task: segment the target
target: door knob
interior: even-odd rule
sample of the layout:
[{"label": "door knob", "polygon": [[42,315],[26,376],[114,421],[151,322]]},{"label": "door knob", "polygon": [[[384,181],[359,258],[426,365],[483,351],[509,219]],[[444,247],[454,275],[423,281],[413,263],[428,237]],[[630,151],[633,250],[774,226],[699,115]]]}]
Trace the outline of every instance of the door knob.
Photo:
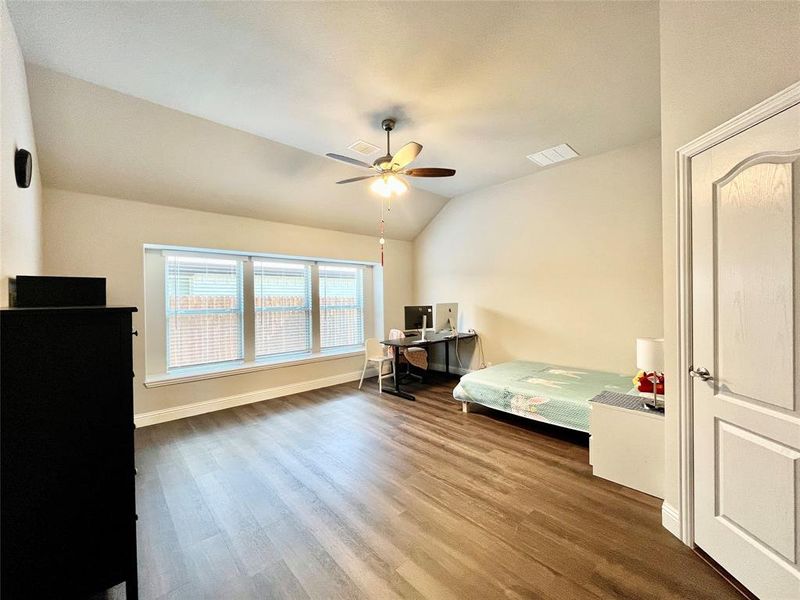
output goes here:
[{"label": "door knob", "polygon": [[690,368],[689,373],[692,377],[701,379],[703,381],[708,381],[713,379],[707,368],[701,367],[698,368]]}]

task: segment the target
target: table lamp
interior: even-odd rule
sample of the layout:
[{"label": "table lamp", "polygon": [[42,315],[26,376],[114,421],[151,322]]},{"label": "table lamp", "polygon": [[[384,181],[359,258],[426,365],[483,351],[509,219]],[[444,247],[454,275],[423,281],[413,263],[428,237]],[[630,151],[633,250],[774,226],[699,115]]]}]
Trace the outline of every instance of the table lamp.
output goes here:
[{"label": "table lamp", "polygon": [[637,368],[644,371],[644,375],[653,385],[653,394],[652,401],[649,397],[643,400],[644,407],[651,410],[663,410],[663,399],[659,405],[657,390],[659,379],[659,375],[663,375],[664,354],[663,353],[663,338],[637,338],[636,343]]}]

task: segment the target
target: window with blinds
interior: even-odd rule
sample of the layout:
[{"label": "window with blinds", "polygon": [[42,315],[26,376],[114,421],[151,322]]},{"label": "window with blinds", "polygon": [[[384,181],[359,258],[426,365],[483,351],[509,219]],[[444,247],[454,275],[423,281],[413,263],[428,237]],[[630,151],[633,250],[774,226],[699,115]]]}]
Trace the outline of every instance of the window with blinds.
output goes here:
[{"label": "window with blinds", "polygon": [[309,264],[278,261],[254,261],[255,325],[255,355],[259,358],[293,354],[310,353],[312,349],[311,280],[311,269]]},{"label": "window with blinds", "polygon": [[363,269],[356,266],[334,265],[320,265],[319,271],[320,335],[320,348],[324,350],[340,347],[361,345],[364,341],[364,318]]},{"label": "window with blinds", "polygon": [[366,338],[372,336],[375,306],[376,280],[369,264],[330,262],[326,260],[276,255],[145,245],[146,302],[148,306],[145,322],[148,332],[146,340],[147,373],[155,381],[201,377],[221,372],[270,368],[274,365],[326,360],[333,355],[347,355],[360,351]]},{"label": "window with blinds", "polygon": [[242,262],[237,259],[179,256],[167,256],[165,262],[166,324],[167,348],[167,369],[189,367],[243,359],[243,343]]}]

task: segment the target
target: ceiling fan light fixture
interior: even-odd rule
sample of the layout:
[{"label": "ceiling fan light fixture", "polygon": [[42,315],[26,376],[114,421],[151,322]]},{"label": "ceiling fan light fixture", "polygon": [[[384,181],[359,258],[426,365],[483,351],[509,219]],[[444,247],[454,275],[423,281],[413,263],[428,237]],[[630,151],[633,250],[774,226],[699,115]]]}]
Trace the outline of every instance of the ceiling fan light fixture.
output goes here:
[{"label": "ceiling fan light fixture", "polygon": [[392,186],[392,190],[395,195],[400,195],[406,193],[408,190],[408,186],[406,182],[402,178],[395,176],[390,176],[390,185]]},{"label": "ceiling fan light fixture", "polygon": [[391,174],[387,174],[375,180],[370,187],[372,191],[385,198],[389,198],[393,196],[398,196],[408,191],[408,185],[398,176]]}]

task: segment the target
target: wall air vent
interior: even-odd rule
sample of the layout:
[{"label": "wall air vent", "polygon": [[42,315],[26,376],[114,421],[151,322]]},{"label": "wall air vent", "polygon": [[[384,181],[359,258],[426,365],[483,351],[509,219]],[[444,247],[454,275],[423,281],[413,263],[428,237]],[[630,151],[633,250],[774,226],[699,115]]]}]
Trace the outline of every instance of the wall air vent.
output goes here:
[{"label": "wall air vent", "polygon": [[362,140],[358,140],[350,145],[348,149],[352,150],[362,155],[367,156],[373,154],[381,148],[375,145]]},{"label": "wall air vent", "polygon": [[547,166],[579,156],[577,152],[567,144],[562,144],[527,156],[528,159],[540,166]]}]

